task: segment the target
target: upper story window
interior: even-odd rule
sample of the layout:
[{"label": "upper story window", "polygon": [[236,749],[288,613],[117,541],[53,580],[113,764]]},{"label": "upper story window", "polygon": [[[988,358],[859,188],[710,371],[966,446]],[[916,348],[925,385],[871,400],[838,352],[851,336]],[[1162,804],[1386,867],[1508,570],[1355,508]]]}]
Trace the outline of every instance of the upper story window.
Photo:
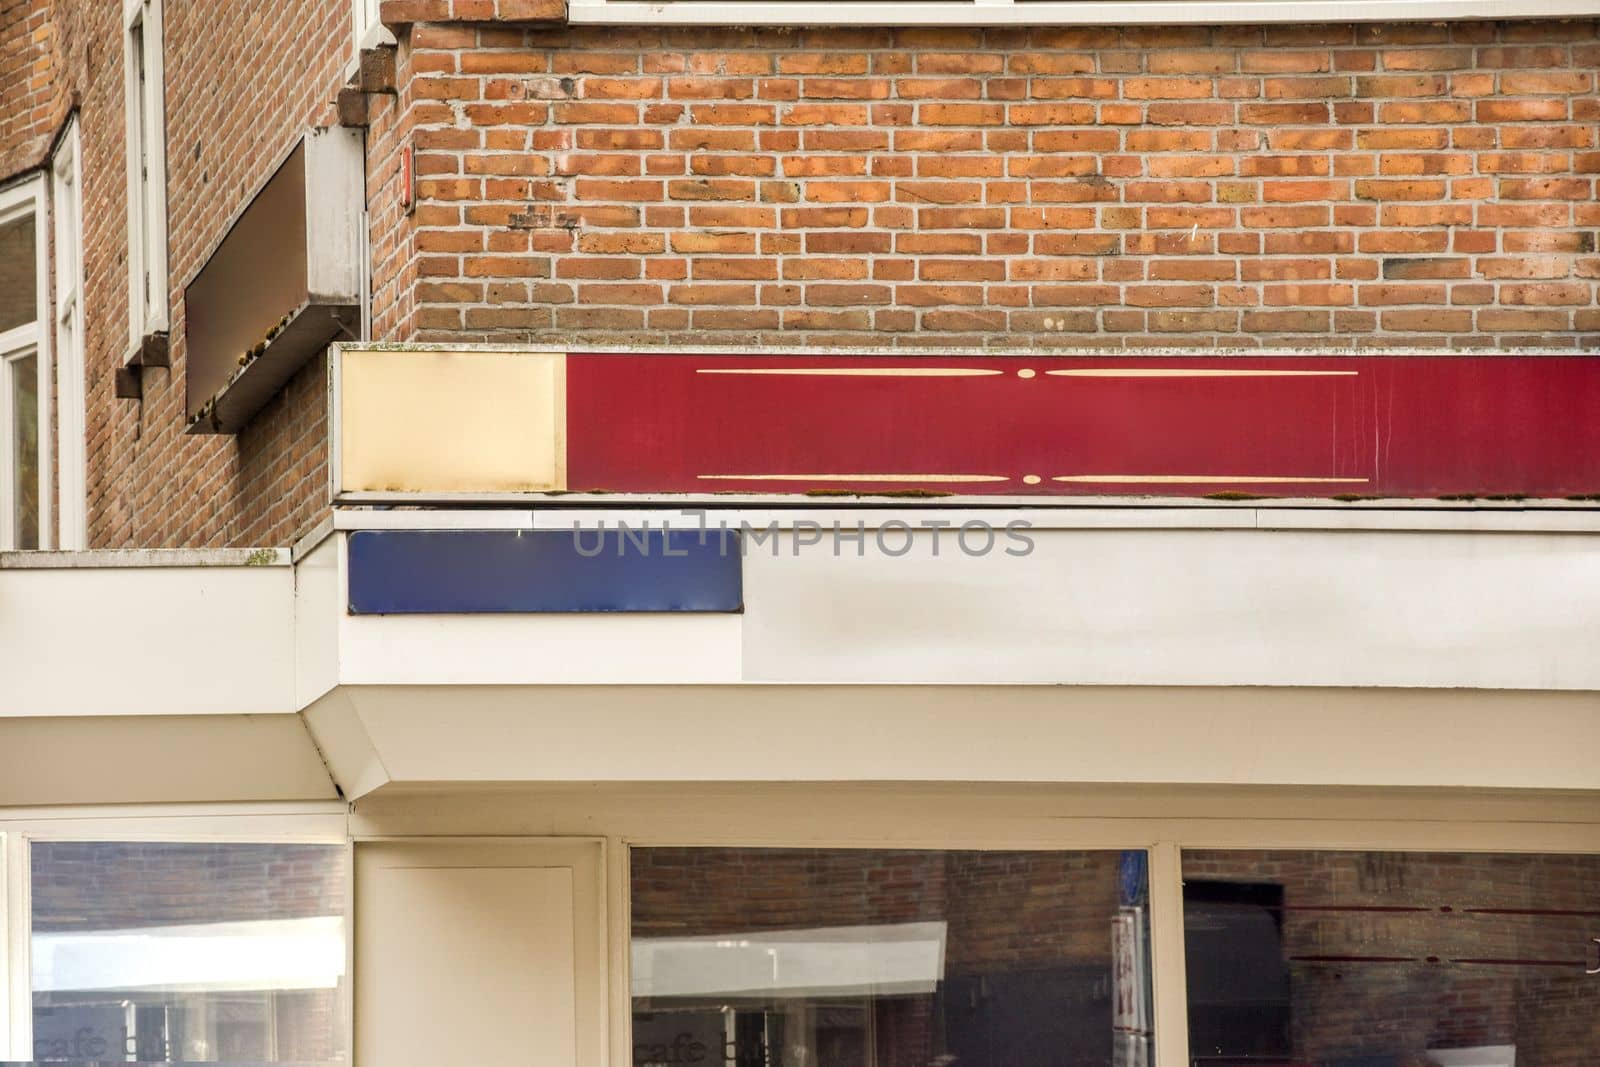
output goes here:
[{"label": "upper story window", "polygon": [[55,274],[54,329],[57,405],[57,451],[59,514],[58,548],[73,550],[86,548],[86,388],[84,331],[80,146],[77,122],[72,120],[60,140],[51,163]]},{"label": "upper story window", "polygon": [[124,9],[127,131],[130,336],[134,340],[167,330],[167,252],[166,191],[161,0],[126,0]]},{"label": "upper story window", "polygon": [[0,549],[34,549],[45,547],[49,518],[49,455],[43,439],[49,428],[48,341],[44,328],[46,251],[42,180],[36,177],[0,193]]}]

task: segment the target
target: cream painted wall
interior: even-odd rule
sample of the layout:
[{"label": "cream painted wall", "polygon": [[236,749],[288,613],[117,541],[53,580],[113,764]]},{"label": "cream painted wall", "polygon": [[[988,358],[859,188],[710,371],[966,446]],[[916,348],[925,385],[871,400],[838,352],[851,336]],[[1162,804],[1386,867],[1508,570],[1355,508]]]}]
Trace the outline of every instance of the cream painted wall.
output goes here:
[{"label": "cream painted wall", "polygon": [[39,563],[60,561],[61,566],[0,566],[0,716],[244,714],[286,713],[295,711],[293,573],[284,550],[262,550],[261,565],[246,564],[250,552],[159,552],[60,554]]},{"label": "cream painted wall", "polygon": [[1423,689],[1221,688],[1018,686],[620,686],[343,687],[308,710],[307,719],[336,779],[352,799],[381,789],[438,783],[731,782],[1169,783],[1338,787],[1451,787],[1481,789],[1600,789],[1600,698],[1592,694]]},{"label": "cream painted wall", "polygon": [[[988,522],[1033,521],[1028,555],[1007,555],[1005,536],[985,555],[964,554],[953,530],[917,532],[902,555],[880,551],[870,517],[864,550],[825,531],[800,547],[791,529],[749,549],[744,560],[745,613],[734,615],[342,616],[339,623],[339,679],[347,685],[718,684],[1017,684],[1217,686],[1409,687],[1600,691],[1600,658],[1591,653],[1600,626],[1600,534],[1479,529],[1476,515],[1460,527],[1377,529],[1259,529],[1228,513],[1141,512],[1138,522],[1097,511],[1073,528],[1038,512],[985,512]],[[885,531],[885,543],[898,552],[906,535]],[[1277,513],[1267,520],[1279,527],[1295,521]],[[923,512],[953,522],[960,513]]]}]

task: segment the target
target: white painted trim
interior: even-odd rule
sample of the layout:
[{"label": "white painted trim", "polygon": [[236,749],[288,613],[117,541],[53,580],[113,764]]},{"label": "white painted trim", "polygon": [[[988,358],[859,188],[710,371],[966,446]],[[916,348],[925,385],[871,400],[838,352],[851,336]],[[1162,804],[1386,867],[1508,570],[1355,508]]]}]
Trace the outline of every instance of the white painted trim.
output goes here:
[{"label": "white painted trim", "polygon": [[[129,336],[134,343],[149,333],[168,330],[168,246],[167,233],[163,33],[162,0],[125,0],[124,9],[125,152],[127,164]],[[136,25],[141,27],[145,82],[144,93],[140,93],[132,49],[132,34]],[[147,170],[143,182],[138,169],[142,146]],[[144,287],[144,276],[148,275],[148,299]],[[141,131],[148,144],[141,145]]]},{"label": "white painted trim", "polygon": [[[380,0],[352,0],[356,25],[356,43],[358,52],[380,47],[396,47],[397,40],[392,32],[379,21],[378,6]],[[362,27],[363,7],[367,9],[365,13],[367,24]]]},{"label": "white painted trim", "polygon": [[52,385],[51,360],[49,240],[50,217],[47,209],[45,178],[42,171],[0,192],[0,222],[31,214],[34,218],[36,298],[35,320],[0,334],[0,551],[16,547],[10,452],[11,379],[2,362],[30,354],[36,355],[38,444],[39,548],[49,548],[52,543]]},{"label": "white painted trim", "polygon": [[0,1050],[13,1060],[28,1061],[33,1058],[31,1024],[31,956],[28,945],[30,901],[30,891],[26,839],[22,833],[8,831],[0,834],[0,910],[0,974],[0,987],[5,994],[0,1007],[0,1027],[6,1031]]},{"label": "white painted trim", "polygon": [[[63,135],[51,165],[56,263],[55,314],[52,326],[57,341],[56,352],[57,431],[54,437],[58,458],[59,529],[56,546],[70,551],[87,548],[86,402],[85,325],[82,243],[82,176],[79,125],[74,116]],[[70,309],[62,310],[70,293]]]},{"label": "white painted trim", "polygon": [[567,8],[571,23],[634,24],[675,24],[705,26],[827,26],[848,25],[899,26],[1132,25],[1408,21],[1591,17],[1600,13],[1600,4],[1592,0],[1332,0],[1320,3],[1303,0],[1029,0],[1011,3],[983,0],[918,4],[903,0],[879,0],[845,4],[806,0],[790,2],[722,2],[718,0],[579,0]]},{"label": "white painted trim", "polygon": [[36,441],[38,474],[39,518],[38,542],[42,550],[50,544],[49,509],[49,468],[47,458],[50,446],[49,423],[49,388],[36,379],[47,379],[48,355],[41,336],[40,341],[0,352],[0,555],[9,554],[18,547],[19,532],[15,527],[15,497],[17,488],[13,483],[13,458],[10,453],[13,429],[11,423],[14,406],[14,372],[10,364],[29,357],[35,358],[35,388],[38,394],[36,417],[38,424]]},{"label": "white painted trim", "polygon": [[[332,529],[338,531],[410,529],[451,530],[493,530],[545,528],[545,523],[539,521],[539,515],[531,509],[500,508],[476,510],[431,509],[419,511],[357,511],[335,508],[332,514]],[[557,523],[558,528],[566,528],[564,524]]]},{"label": "white painted trim", "polygon": [[1155,1067],[1189,1067],[1186,966],[1184,933],[1183,886],[1180,845],[1173,841],[1160,841],[1148,850],[1148,888],[1151,949],[1152,1009],[1154,1019]]},{"label": "white painted trim", "polygon": [[8,871],[9,867],[9,835],[0,831],[0,1056],[10,1060],[18,1059],[16,1050],[11,1047],[11,1030],[12,1001],[11,992],[15,981],[10,969],[9,946],[11,942],[8,905],[9,889]]},{"label": "white painted trim", "polygon": [[303,843],[339,843],[346,839],[347,805],[341,800],[297,802],[257,802],[218,804],[134,804],[9,808],[0,819],[0,832],[51,841],[241,842],[272,841]]},{"label": "white painted trim", "polygon": [[[937,514],[953,522],[982,521],[998,528],[1010,522],[1026,522],[1034,530],[1116,529],[1219,529],[1541,533],[1600,533],[1600,508],[1540,510],[1443,508],[1437,501],[1410,503],[1436,505],[1423,510],[1362,508],[1359,504],[1341,506],[1234,504],[1204,501],[1184,508],[1164,505],[1108,506],[1104,503],[1032,507],[930,505],[921,507],[741,507],[707,511],[706,524],[737,529],[741,522],[763,529],[773,523],[786,530],[805,522],[854,530],[858,522],[870,530],[896,521],[916,525]],[[685,500],[674,506],[621,508],[544,506],[519,508],[388,510],[334,508],[332,530],[571,530],[575,523],[582,528],[626,526],[699,530],[698,509]]]}]

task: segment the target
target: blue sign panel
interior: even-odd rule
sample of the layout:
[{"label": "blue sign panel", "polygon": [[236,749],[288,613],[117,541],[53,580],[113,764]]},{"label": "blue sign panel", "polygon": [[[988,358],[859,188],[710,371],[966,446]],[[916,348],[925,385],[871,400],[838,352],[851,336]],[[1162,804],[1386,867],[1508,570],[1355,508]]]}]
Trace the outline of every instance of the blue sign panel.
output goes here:
[{"label": "blue sign panel", "polygon": [[742,612],[742,567],[738,534],[728,531],[622,529],[598,530],[476,531],[357,531],[350,535],[348,549],[348,602],[350,614],[444,614],[612,612]]}]

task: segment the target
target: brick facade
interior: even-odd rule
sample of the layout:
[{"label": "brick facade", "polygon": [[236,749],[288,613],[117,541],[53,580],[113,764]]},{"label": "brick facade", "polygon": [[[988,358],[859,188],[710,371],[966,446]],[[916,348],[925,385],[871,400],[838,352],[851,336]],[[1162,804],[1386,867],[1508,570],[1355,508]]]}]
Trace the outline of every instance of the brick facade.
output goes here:
[{"label": "brick facade", "polygon": [[[553,3],[408,0],[383,5],[399,40],[393,84],[366,96],[374,338],[392,340],[610,344],[1148,349],[1589,348],[1600,342],[1597,27],[1594,21],[1256,27],[749,30],[569,27]],[[145,368],[142,401],[114,399],[111,374],[127,350],[121,24],[113,9],[12,1],[0,21],[0,37],[30,41],[32,66],[7,58],[0,80],[30,87],[25,118],[8,105],[0,134],[0,181],[39,161],[41,140],[79,100],[83,145],[88,336],[90,542],[96,546],[284,544],[326,511],[323,364],[315,360],[236,438],[183,437],[184,286],[301,128],[330,122],[354,52],[344,0],[258,5],[167,0],[165,44],[173,369]],[[399,167],[414,148],[418,203],[404,210]]]},{"label": "brick facade", "polygon": [[1595,290],[1597,64],[1600,54],[1592,22],[1355,27],[837,31],[591,30],[422,25],[410,34],[421,201],[416,217],[418,335],[429,338],[693,343],[1247,348],[1587,346],[1600,336]]},{"label": "brick facade", "polygon": [[0,182],[39,165],[49,150],[55,129],[65,111],[66,97],[57,81],[60,68],[60,45],[58,21],[53,0],[0,0],[0,103]]},{"label": "brick facade", "polygon": [[[130,547],[287,544],[326,510],[324,399],[322,361],[314,361],[236,438],[184,437],[183,286],[203,263],[237,213],[303,128],[333,122],[332,100],[353,52],[348,5],[340,0],[302,0],[270,5],[169,0],[164,4],[171,367],[142,370],[143,400],[116,399],[112,379],[129,351],[123,26],[119,5],[11,3],[0,14],[0,41],[25,32],[33,50],[0,46],[0,182],[46,164],[51,142],[72,109],[77,109],[82,151],[89,546]],[[15,68],[30,55],[28,109],[13,111]]]}]

